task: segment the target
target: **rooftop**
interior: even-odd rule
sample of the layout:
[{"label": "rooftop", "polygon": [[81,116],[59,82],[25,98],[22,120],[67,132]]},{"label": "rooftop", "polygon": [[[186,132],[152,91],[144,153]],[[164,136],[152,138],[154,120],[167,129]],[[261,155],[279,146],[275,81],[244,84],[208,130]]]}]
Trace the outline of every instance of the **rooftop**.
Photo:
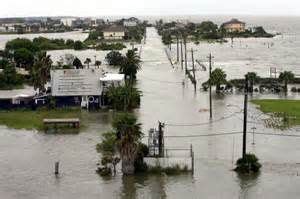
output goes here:
[{"label": "rooftop", "polygon": [[111,26],[110,26],[104,29],[103,32],[123,32],[126,30],[121,26],[113,25]]},{"label": "rooftop", "polygon": [[224,25],[231,24],[244,24],[246,23],[238,20],[239,19],[234,18],[229,21],[222,24]]},{"label": "rooftop", "polygon": [[23,89],[7,90],[0,90],[0,99],[8,99],[21,98],[34,97],[36,93],[33,88],[34,87],[26,87]]}]

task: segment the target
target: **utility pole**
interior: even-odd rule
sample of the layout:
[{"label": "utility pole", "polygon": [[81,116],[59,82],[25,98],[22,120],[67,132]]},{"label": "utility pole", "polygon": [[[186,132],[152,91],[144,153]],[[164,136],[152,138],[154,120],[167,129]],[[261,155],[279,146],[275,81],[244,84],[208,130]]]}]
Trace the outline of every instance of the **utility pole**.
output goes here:
[{"label": "utility pole", "polygon": [[195,74],[195,70],[194,55],[194,51],[192,47],[191,51],[192,61],[192,65],[193,73],[194,83],[193,81],[195,92],[196,90],[196,85],[197,83]]},{"label": "utility pole", "polygon": [[[212,119],[212,89],[210,81],[209,84],[209,98],[210,114],[210,119]],[[208,59],[209,57],[209,81],[211,80],[212,66],[212,58],[213,58],[211,53],[210,52]]]},{"label": "utility pole", "polygon": [[55,174],[56,176],[59,175],[59,162],[55,162]]},{"label": "utility pole", "polygon": [[244,106],[244,116],[243,133],[243,159],[245,158],[246,154],[246,147],[247,131],[247,111],[248,105],[247,107],[248,101],[248,75],[246,75],[245,78],[245,86],[244,93],[245,91]]},{"label": "utility pole", "polygon": [[176,35],[177,45],[177,64],[179,61],[179,41],[178,34]]},{"label": "utility pole", "polygon": [[180,43],[181,53],[181,68],[183,71],[183,60],[184,62],[183,55],[183,43],[181,39]]},{"label": "utility pole", "polygon": [[158,137],[159,153],[159,157],[164,157],[164,133],[163,129],[164,127],[164,123],[163,123],[159,121],[158,132],[159,133]]},{"label": "utility pole", "polygon": [[185,58],[185,74],[187,74],[187,42],[186,44],[187,40],[186,42],[186,36],[184,36],[183,41],[184,39],[184,44]]}]

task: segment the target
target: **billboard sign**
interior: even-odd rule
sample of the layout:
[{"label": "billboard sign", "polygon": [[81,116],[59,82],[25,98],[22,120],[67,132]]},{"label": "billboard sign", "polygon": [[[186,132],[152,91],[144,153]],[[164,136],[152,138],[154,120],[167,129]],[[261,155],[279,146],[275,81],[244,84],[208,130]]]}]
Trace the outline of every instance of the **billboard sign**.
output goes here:
[{"label": "billboard sign", "polygon": [[58,70],[51,70],[51,78],[52,96],[100,96],[102,92],[102,88],[100,82],[100,78],[103,77],[103,71],[100,69],[62,69]]}]

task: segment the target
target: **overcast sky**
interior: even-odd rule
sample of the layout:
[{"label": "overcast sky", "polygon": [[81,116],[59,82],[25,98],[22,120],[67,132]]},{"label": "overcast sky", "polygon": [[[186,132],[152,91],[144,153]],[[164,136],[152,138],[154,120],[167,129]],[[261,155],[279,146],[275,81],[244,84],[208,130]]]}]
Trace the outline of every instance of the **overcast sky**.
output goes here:
[{"label": "overcast sky", "polygon": [[85,16],[130,15],[210,15],[217,14],[222,15],[226,14],[247,15],[300,15],[300,0],[0,0],[1,4],[0,9],[0,17],[33,16],[55,16],[60,15],[67,16]]}]

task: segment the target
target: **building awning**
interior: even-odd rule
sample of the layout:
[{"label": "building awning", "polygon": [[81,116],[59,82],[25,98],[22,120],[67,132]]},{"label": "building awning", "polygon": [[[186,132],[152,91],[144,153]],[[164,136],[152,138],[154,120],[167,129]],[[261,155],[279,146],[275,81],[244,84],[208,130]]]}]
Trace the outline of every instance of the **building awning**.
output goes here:
[{"label": "building awning", "polygon": [[124,81],[125,79],[125,75],[123,74],[110,74],[108,73],[103,76],[105,77],[101,77],[100,80],[102,82],[107,82],[120,81]]}]

